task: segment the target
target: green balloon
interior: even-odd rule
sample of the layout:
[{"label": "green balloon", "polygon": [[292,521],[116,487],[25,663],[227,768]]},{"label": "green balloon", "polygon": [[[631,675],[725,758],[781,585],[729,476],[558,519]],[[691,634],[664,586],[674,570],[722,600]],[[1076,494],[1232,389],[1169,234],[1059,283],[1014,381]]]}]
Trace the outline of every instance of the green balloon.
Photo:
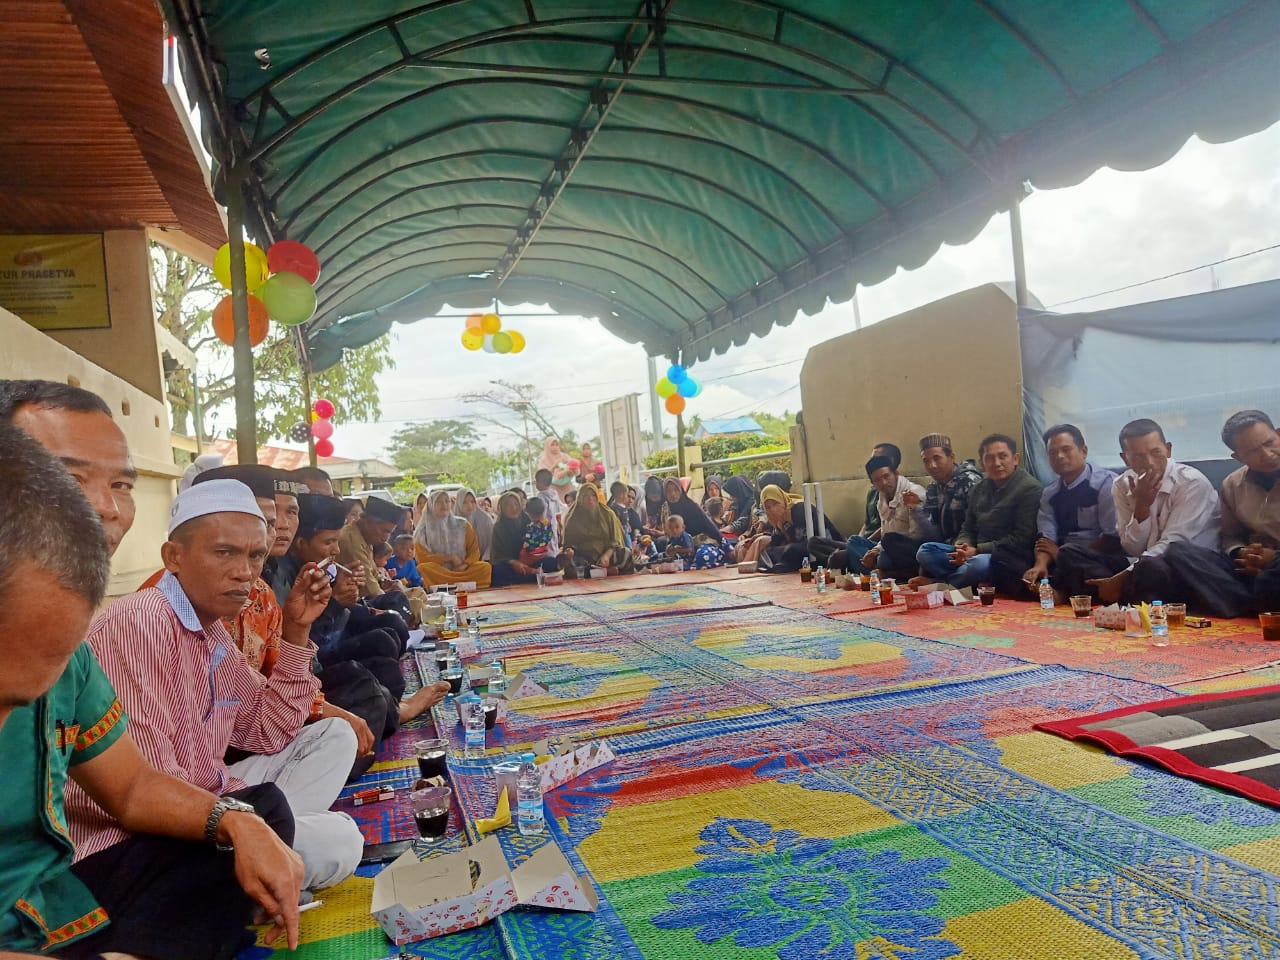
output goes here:
[{"label": "green balloon", "polygon": [[317,304],[316,293],[311,284],[299,275],[289,272],[279,272],[268,278],[257,291],[257,295],[266,307],[271,317],[281,324],[293,326],[305,322],[315,314]]},{"label": "green balloon", "polygon": [[658,396],[665,399],[671,397],[677,392],[677,385],[664,376],[656,385],[656,392]]},{"label": "green balloon", "polygon": [[513,341],[509,333],[505,331],[500,331],[493,335],[493,345],[496,352],[500,354],[505,354],[511,352],[513,345]]}]

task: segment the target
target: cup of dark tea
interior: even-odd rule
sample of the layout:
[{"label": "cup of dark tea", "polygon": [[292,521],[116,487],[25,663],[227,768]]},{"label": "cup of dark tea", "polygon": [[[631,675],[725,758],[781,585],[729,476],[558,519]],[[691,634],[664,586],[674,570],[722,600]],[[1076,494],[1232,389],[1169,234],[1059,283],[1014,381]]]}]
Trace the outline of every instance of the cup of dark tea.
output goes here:
[{"label": "cup of dark tea", "polygon": [[445,835],[448,826],[451,798],[451,788],[444,786],[432,786],[410,793],[410,801],[420,837],[425,840],[437,840]]},{"label": "cup of dark tea", "polygon": [[993,606],[996,595],[996,590],[994,586],[990,584],[980,584],[978,587],[978,594],[981,605],[986,606]]},{"label": "cup of dark tea", "polygon": [[1259,615],[1259,619],[1262,630],[1262,636],[1265,641],[1280,641],[1280,612],[1264,612]]},{"label": "cup of dark tea", "polygon": [[870,576],[866,575],[859,575],[859,589],[864,592],[870,592],[871,586]]},{"label": "cup of dark tea", "polygon": [[1079,618],[1086,618],[1092,615],[1092,598],[1087,595],[1070,596],[1070,601],[1074,617]]},{"label": "cup of dark tea", "polygon": [[420,773],[423,778],[439,777],[444,778],[447,773],[447,764],[448,742],[442,739],[430,739],[415,742],[414,749]]},{"label": "cup of dark tea", "polygon": [[487,698],[483,700],[484,716],[484,726],[486,730],[493,730],[496,723],[498,707],[498,701],[493,698]]},{"label": "cup of dark tea", "polygon": [[455,695],[459,693],[461,689],[463,674],[459,668],[452,670],[448,670],[442,673],[440,679],[448,683],[450,688],[450,694]]}]

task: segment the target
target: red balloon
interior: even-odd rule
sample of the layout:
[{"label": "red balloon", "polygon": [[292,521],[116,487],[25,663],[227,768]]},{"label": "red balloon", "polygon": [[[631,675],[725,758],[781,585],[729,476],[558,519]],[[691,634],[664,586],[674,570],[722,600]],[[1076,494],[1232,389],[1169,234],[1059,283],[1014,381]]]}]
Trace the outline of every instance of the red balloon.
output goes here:
[{"label": "red balloon", "polygon": [[315,450],[318,457],[329,457],[333,455],[334,451],[334,446],[331,440],[327,439],[322,439],[315,442]]},{"label": "red balloon", "polygon": [[597,462],[594,468],[594,472],[601,476],[605,475],[605,465],[601,462]]},{"label": "red balloon", "polygon": [[314,412],[322,419],[328,419],[333,417],[336,411],[335,405],[329,399],[320,398],[315,401],[313,405]]},{"label": "red balloon", "polygon": [[571,459],[566,463],[569,469],[575,472],[579,470],[581,465],[579,460],[575,459]]},{"label": "red balloon", "polygon": [[267,253],[268,267],[271,273],[290,272],[297,274],[314,286],[321,270],[317,256],[306,245],[296,241],[282,240],[272,244]]}]

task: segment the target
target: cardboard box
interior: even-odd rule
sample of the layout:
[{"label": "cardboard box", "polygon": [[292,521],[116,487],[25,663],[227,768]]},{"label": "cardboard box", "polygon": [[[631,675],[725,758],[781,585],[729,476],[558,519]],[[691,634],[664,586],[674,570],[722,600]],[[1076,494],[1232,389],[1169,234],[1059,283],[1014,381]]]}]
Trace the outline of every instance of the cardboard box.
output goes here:
[{"label": "cardboard box", "polygon": [[615,755],[605,739],[584,743],[571,740],[551,751],[544,740],[534,746],[533,752],[539,757],[538,765],[544,793],[579,777],[615,759]]},{"label": "cardboard box", "polygon": [[745,561],[737,564],[737,572],[740,574],[749,574],[759,572],[758,567],[758,563],[755,561]]},{"label": "cardboard box", "polygon": [[495,837],[490,835],[470,848],[420,861],[411,849],[375,877],[370,913],[396,946],[476,927],[519,905],[588,912],[596,910],[597,898],[590,879],[576,874],[554,841],[545,844],[520,866],[512,869]]},{"label": "cardboard box", "polygon": [[909,590],[895,591],[895,597],[904,601],[907,610],[917,610],[938,608],[944,604],[945,594],[943,590],[922,588],[914,591]]},{"label": "cardboard box", "polygon": [[941,592],[943,596],[943,602],[948,605],[956,606],[973,603],[977,601],[972,589],[968,587],[960,589],[955,588],[944,582],[937,582],[930,584],[922,585],[917,589],[916,593]]},{"label": "cardboard box", "polygon": [[588,571],[588,578],[593,579],[606,578],[608,575],[608,569],[605,567],[592,565]]},{"label": "cardboard box", "polygon": [[1112,630],[1123,631],[1126,626],[1126,608],[1115,603],[1108,606],[1094,608],[1092,615],[1095,627]]}]

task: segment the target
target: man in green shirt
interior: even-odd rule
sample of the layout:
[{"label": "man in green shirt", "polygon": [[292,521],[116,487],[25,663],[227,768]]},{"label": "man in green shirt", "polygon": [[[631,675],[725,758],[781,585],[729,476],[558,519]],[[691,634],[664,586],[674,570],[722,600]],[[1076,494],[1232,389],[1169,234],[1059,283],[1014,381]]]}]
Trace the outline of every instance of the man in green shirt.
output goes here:
[{"label": "man in green shirt", "polygon": [[979,451],[985,479],[972,489],[964,523],[953,546],[945,543],[925,543],[917,553],[924,582],[943,581],[957,587],[973,587],[980,583],[992,583],[1005,592],[1017,593],[1021,575],[1034,560],[1034,548],[1037,532],[1037,514],[1042,486],[1038,480],[1020,468],[1016,440],[1003,434],[991,434],[982,441]]},{"label": "man in green shirt", "polygon": [[[126,730],[126,720],[109,682],[81,638],[106,591],[111,552],[132,523],[131,466],[123,436],[102,400],[84,390],[42,381],[0,381],[0,540],[6,547],[0,554],[0,756],[5,757],[5,776],[0,782],[0,952],[48,953],[75,959],[107,955],[220,960],[235,955],[255,903],[295,941],[302,864],[288,846],[293,819],[278,787],[265,785],[235,805],[149,767]],[[137,837],[75,863],[62,799],[68,775]]]}]

